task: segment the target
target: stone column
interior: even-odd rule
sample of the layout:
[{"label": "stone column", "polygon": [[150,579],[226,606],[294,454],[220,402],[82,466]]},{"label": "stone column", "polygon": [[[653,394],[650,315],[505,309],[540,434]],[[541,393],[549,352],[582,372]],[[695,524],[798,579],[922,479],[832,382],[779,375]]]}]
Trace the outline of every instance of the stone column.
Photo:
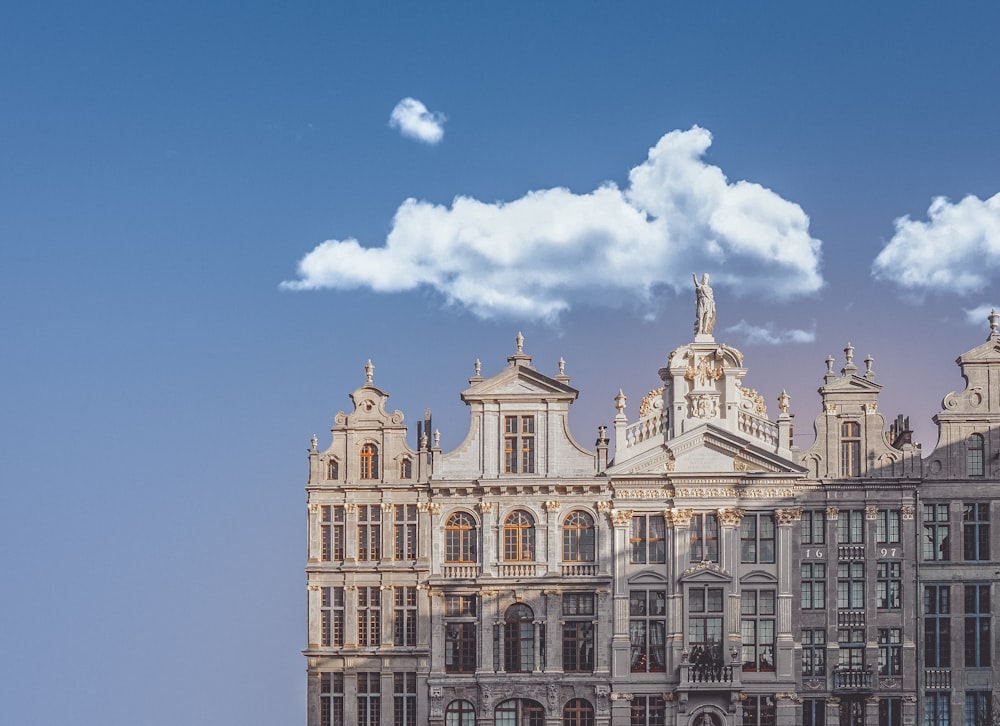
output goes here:
[{"label": "stone column", "polygon": [[628,619],[629,615],[629,596],[625,563],[629,546],[628,537],[632,514],[631,510],[611,509],[609,513],[613,527],[615,543],[614,551],[619,555],[614,562],[613,581],[613,615],[614,619],[612,641],[613,662],[612,667],[612,677],[628,677],[630,673],[629,666],[629,657],[630,647]]},{"label": "stone column", "polygon": [[[720,529],[720,566],[734,573],[738,573],[740,558],[740,544],[739,529],[745,511],[738,508],[719,508],[717,512]],[[728,601],[727,640],[732,643],[741,641],[740,617],[740,594],[738,578],[734,576],[730,582],[727,597]],[[724,644],[724,658],[729,645]]]},{"label": "stone column", "polygon": [[321,647],[322,632],[321,617],[321,609],[322,597],[321,586],[314,584],[310,584],[307,589],[307,615],[308,619],[307,634],[308,649],[312,649]]},{"label": "stone column", "polygon": [[391,647],[396,645],[395,640],[394,617],[395,594],[393,586],[384,584],[380,586],[380,598],[381,616],[380,620],[381,636],[381,643],[382,647]]},{"label": "stone column", "polygon": [[321,517],[321,506],[315,502],[308,505],[308,563],[316,563],[320,561],[322,556]]},{"label": "stone column", "polygon": [[345,615],[344,632],[344,647],[349,648],[358,648],[357,610],[357,588],[353,585],[344,585],[344,611]]},{"label": "stone column", "polygon": [[[431,575],[441,575],[444,558],[444,523],[439,521],[440,504],[436,502],[417,502],[418,514],[418,567],[423,565],[427,566]],[[425,549],[421,547],[425,541],[431,545]]]},{"label": "stone column", "polygon": [[543,669],[547,672],[555,671],[561,673],[563,669],[561,647],[562,615],[562,599],[561,590],[555,589],[549,589],[542,592],[545,597],[545,621],[547,625],[545,629],[546,658]]},{"label": "stone column", "polygon": [[541,655],[543,639],[542,628],[544,621],[540,620],[532,620],[533,630],[533,641],[534,645],[533,652],[533,673],[540,673],[542,669],[542,659]]},{"label": "stone column", "polygon": [[552,575],[561,575],[560,565],[562,554],[559,539],[560,529],[558,525],[561,503],[556,500],[549,500],[544,502],[544,508],[547,514],[546,552],[542,553],[545,558],[547,574]]},{"label": "stone column", "polygon": [[778,679],[793,679],[794,634],[792,588],[796,577],[793,566],[796,561],[793,557],[794,527],[800,526],[802,512],[801,508],[775,509],[777,548],[776,556],[778,580],[775,666]]},{"label": "stone column", "polygon": [[481,517],[480,535],[481,533],[480,552],[481,571],[483,575],[494,576],[498,574],[496,564],[498,559],[496,551],[498,532],[496,521],[496,504],[491,501],[481,501],[476,505]]}]

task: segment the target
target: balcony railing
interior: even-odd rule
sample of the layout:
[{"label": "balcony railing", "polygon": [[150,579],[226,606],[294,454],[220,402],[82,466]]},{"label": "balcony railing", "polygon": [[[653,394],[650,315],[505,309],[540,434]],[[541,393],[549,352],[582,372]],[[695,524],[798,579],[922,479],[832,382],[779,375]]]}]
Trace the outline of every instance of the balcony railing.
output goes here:
[{"label": "balcony railing", "polygon": [[928,689],[952,689],[952,678],[950,669],[925,669],[924,674],[924,686]]},{"label": "balcony railing", "polygon": [[861,627],[865,626],[866,615],[866,611],[862,610],[838,610],[837,615],[837,623],[839,627]]},{"label": "balcony railing", "polygon": [[738,427],[741,432],[749,435],[767,444],[772,445],[777,444],[778,434],[778,426],[766,418],[757,415],[746,411],[740,411],[738,417]]},{"label": "balcony railing", "polygon": [[681,667],[687,671],[686,681],[689,683],[710,684],[731,684],[733,681],[733,666],[729,665],[706,663],[695,663],[691,664],[685,664]]},{"label": "balcony railing", "polygon": [[500,564],[500,577],[534,577],[538,575],[538,570],[539,566],[533,563],[527,564]]},{"label": "balcony railing", "polygon": [[597,574],[598,568],[596,564],[592,563],[563,563],[561,566],[561,574],[564,576],[593,576]]},{"label": "balcony railing", "polygon": [[873,689],[873,670],[869,669],[865,670],[835,670],[833,674],[834,678],[833,689],[834,693],[858,693],[871,692]]},{"label": "balcony railing", "polygon": [[838,545],[837,550],[837,555],[839,560],[864,560],[866,556],[866,550],[864,545]]},{"label": "balcony railing", "polygon": [[442,574],[446,578],[471,579],[478,577],[479,573],[479,566],[476,564],[455,564],[449,565],[447,564],[443,566]]},{"label": "balcony railing", "polygon": [[634,424],[628,426],[625,431],[626,448],[630,448],[655,437],[658,438],[662,436],[666,423],[666,418],[661,410],[641,419]]}]

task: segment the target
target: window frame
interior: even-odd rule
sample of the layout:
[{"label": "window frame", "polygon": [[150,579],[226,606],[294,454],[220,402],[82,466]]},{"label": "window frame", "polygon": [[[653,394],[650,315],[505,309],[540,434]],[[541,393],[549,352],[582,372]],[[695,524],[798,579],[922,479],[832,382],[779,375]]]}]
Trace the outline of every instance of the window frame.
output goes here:
[{"label": "window frame", "polygon": [[842,478],[853,478],[861,476],[861,426],[859,421],[846,420],[841,422],[840,431],[841,444],[840,442],[841,457],[840,472]]},{"label": "window frame", "polygon": [[562,562],[569,562],[592,563],[596,561],[596,523],[594,517],[584,510],[576,509],[567,514],[562,523]]},{"label": "window frame", "polygon": [[361,447],[359,454],[359,480],[375,480],[379,479],[379,448],[377,444],[373,442],[366,442]]},{"label": "window frame", "polygon": [[473,515],[464,511],[457,511],[450,514],[445,524],[445,550],[444,563],[449,564],[478,564],[478,536],[479,524]]},{"label": "window frame", "polygon": [[631,519],[629,544],[630,554],[630,564],[664,564],[666,560],[666,520],[663,514],[649,513],[634,513]]},{"label": "window frame", "polygon": [[503,419],[503,474],[534,474],[536,469],[535,454],[535,441],[536,423],[534,414],[504,414]]},{"label": "window frame", "polygon": [[503,527],[503,561],[508,562],[536,562],[536,541],[535,534],[536,524],[534,516],[526,509],[520,508],[512,511],[505,517]]}]

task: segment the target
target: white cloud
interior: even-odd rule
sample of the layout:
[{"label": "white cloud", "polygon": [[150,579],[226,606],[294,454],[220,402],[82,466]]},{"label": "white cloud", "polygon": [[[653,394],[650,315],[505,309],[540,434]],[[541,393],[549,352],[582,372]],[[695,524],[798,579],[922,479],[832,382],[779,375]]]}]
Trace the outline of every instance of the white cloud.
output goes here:
[{"label": "white cloud", "polygon": [[810,343],[815,341],[815,330],[807,331],[799,329],[778,330],[773,322],[769,322],[761,326],[755,326],[742,319],[736,324],[727,328],[725,332],[744,335],[748,344],[759,344],[776,345],[794,343]]},{"label": "white cloud", "polygon": [[304,256],[298,264],[299,279],[282,283],[283,288],[294,290],[367,287],[379,292],[398,292],[428,286],[482,318],[501,316],[552,321],[575,305],[611,307],[637,304],[649,311],[654,290],[664,286],[690,293],[692,272],[711,272],[713,285],[741,294],[763,295],[779,299],[816,292],[824,283],[819,271],[821,242],[808,234],[809,219],[800,207],[760,185],[743,181],[730,183],[720,169],[701,160],[712,140],[707,129],[668,132],[649,152],[647,160],[631,170],[628,185],[623,191],[610,182],[584,195],[560,188],[533,191],[511,202],[487,203],[459,195],[449,207],[408,198],[398,209],[384,246],[367,248],[352,239],[326,241]]},{"label": "white cloud", "polygon": [[401,100],[391,112],[389,123],[391,127],[398,129],[403,135],[428,144],[437,144],[442,140],[444,133],[443,125],[447,118],[443,114],[429,111],[422,102],[410,97]]},{"label": "white cloud", "polygon": [[1000,310],[1000,306],[996,305],[981,305],[972,309],[965,309],[966,318],[966,322],[971,325],[982,326],[984,322],[988,323],[989,317],[993,310]]},{"label": "white cloud", "polygon": [[895,219],[896,233],[874,261],[872,273],[876,279],[891,282],[913,292],[951,292],[966,294],[980,290],[990,284],[992,276],[1000,267],[1000,193],[984,201],[971,194],[955,204],[939,196],[931,202],[928,211],[929,221],[915,221],[906,216]]}]

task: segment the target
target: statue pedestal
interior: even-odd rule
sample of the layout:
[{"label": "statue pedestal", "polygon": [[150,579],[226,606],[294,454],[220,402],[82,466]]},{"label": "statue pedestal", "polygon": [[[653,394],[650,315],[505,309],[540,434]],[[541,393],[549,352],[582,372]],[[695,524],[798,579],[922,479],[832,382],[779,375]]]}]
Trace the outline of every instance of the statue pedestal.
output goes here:
[{"label": "statue pedestal", "polygon": [[694,340],[695,343],[715,343],[714,335],[706,333],[700,333],[695,335]]}]

